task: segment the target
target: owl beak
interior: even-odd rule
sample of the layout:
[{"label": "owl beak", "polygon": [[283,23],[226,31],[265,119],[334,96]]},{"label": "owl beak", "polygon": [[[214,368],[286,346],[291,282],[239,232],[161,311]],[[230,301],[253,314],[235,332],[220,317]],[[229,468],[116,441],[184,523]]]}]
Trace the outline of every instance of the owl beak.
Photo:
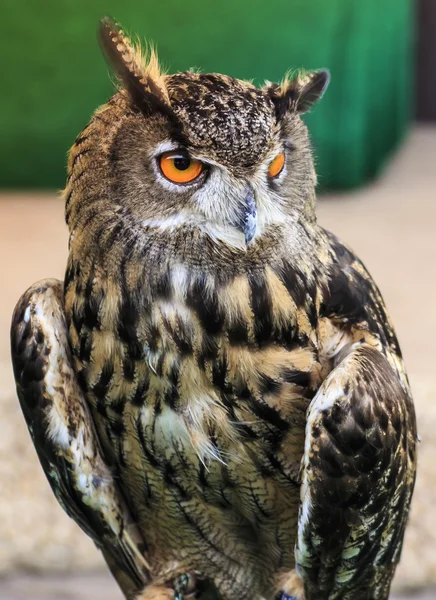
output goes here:
[{"label": "owl beak", "polygon": [[248,245],[253,239],[256,232],[257,222],[257,213],[255,201],[253,192],[250,190],[247,194],[245,198],[243,215],[241,220],[242,222],[242,230],[245,235],[245,241]]}]

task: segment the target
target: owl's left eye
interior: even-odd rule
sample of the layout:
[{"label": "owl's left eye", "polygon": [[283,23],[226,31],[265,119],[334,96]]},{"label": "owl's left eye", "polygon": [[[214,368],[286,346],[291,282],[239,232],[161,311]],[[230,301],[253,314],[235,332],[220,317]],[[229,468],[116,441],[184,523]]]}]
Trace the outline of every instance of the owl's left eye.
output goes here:
[{"label": "owl's left eye", "polygon": [[282,171],[285,163],[285,153],[283,152],[276,156],[270,164],[268,169],[268,173],[269,177],[273,178],[278,176]]},{"label": "owl's left eye", "polygon": [[179,152],[172,151],[162,154],[159,158],[159,165],[163,175],[172,182],[180,184],[184,184],[192,182],[200,176],[204,169],[203,163],[186,155]]}]

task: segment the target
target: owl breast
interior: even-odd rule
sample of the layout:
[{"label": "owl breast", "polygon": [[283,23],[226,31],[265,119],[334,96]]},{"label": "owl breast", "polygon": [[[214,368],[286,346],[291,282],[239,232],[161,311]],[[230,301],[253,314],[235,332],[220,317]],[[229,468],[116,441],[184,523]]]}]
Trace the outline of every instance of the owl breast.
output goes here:
[{"label": "owl breast", "polygon": [[318,359],[316,332],[317,297],[303,285],[303,277],[282,265],[222,279],[176,266],[139,280],[128,271],[120,284],[89,272],[83,281],[72,277],[65,296],[71,339],[81,383],[85,387],[105,452],[112,463],[116,465],[134,515],[138,519],[149,550],[148,560],[160,574],[176,563],[214,580],[224,598],[251,598],[255,590],[270,594],[278,574],[294,566],[293,550],[297,526],[300,463],[304,444],[305,414],[310,400],[324,375]]}]

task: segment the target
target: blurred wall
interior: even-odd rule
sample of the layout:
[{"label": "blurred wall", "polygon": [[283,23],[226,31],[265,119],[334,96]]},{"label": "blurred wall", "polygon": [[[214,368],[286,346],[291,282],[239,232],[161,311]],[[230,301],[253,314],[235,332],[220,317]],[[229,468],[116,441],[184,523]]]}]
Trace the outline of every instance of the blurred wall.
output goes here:
[{"label": "blurred wall", "polygon": [[377,174],[388,155],[401,138],[410,115],[413,16],[411,0],[277,0],[273,3],[262,0],[183,0],[152,1],[148,0],[37,0],[2,0],[0,43],[2,93],[0,97],[0,187],[60,188],[64,183],[67,150],[94,110],[111,95],[113,88],[96,40],[97,21],[105,14],[112,14],[126,29],[156,43],[163,63],[170,71],[183,70],[193,66],[249,79],[279,81],[288,69],[329,67],[332,74],[332,84],[322,103],[308,119],[317,150],[320,181],[323,188],[340,188],[358,185]]},{"label": "blurred wall", "polygon": [[433,0],[418,0],[418,27],[417,64],[417,108],[416,112],[418,120],[427,121],[436,121],[436,2]]}]

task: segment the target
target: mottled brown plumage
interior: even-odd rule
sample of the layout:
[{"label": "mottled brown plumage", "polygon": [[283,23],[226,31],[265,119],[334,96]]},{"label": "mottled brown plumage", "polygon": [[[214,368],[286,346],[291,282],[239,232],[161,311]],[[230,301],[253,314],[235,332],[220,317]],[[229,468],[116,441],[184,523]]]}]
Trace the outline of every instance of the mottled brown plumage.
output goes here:
[{"label": "mottled brown plumage", "polygon": [[[52,444],[72,447],[77,437],[76,413],[95,449],[94,454],[114,480],[105,495],[116,518],[126,523],[143,562],[135,554],[127,570],[122,528],[107,540],[93,522],[108,520],[97,497],[90,513],[83,509],[88,500],[80,494],[73,511],[60,483],[72,477],[68,469],[51,481],[59,500],[101,548],[127,596],[145,599],[172,598],[184,575],[183,594],[216,592],[222,599],[272,599],[280,591],[304,599],[386,599],[400,552],[414,483],[416,426],[413,405],[398,343],[378,289],[360,261],[332,235],[317,225],[314,209],[316,178],[306,128],[300,116],[323,93],[328,77],[322,71],[261,89],[226,76],[194,73],[160,74],[155,59],[145,62],[117,27],[105,20],[101,35],[106,54],[124,84],[77,138],[70,154],[65,199],[71,246],[61,303],[58,284],[48,282],[29,290],[17,306],[12,328],[12,351],[19,396],[30,429],[41,433],[33,437],[45,470],[50,477]],[[176,150],[184,160],[200,160],[204,171],[190,184],[171,183],[159,168],[161,154]],[[49,357],[61,354],[68,373],[56,388],[51,385]],[[64,407],[49,426],[43,413],[61,396]],[[286,165],[276,177],[268,174],[269,164],[284,151]],[[61,439],[59,428],[66,426],[68,436]]]}]

